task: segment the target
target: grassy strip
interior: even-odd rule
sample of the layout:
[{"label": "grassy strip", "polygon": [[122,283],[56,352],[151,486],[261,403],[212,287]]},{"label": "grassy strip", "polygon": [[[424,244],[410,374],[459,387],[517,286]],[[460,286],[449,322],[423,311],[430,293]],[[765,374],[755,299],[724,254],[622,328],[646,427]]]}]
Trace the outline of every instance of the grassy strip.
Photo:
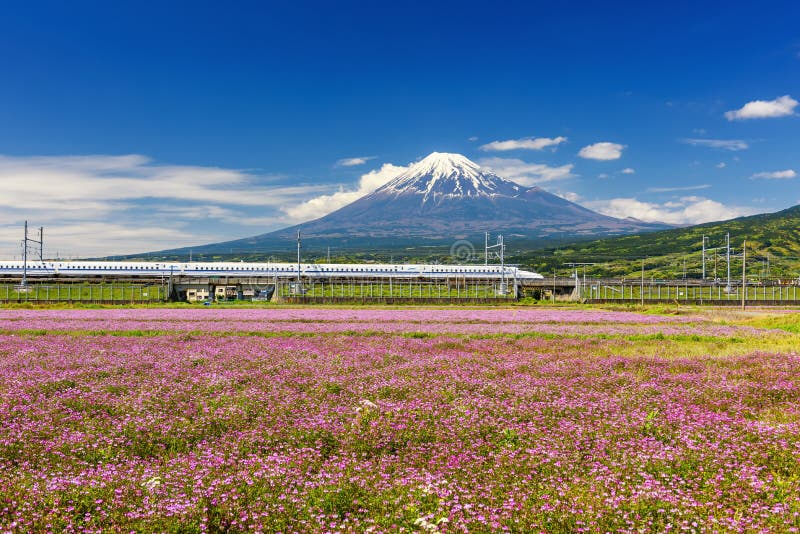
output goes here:
[{"label": "grassy strip", "polygon": [[771,315],[764,317],[758,317],[734,323],[760,328],[777,329],[796,334],[800,334],[800,313],[787,313],[779,315]]},{"label": "grassy strip", "polygon": [[172,336],[183,337],[187,336],[224,337],[300,338],[345,336],[352,337],[386,337],[390,336],[417,339],[429,339],[441,337],[456,338],[468,340],[503,339],[544,339],[548,340],[567,339],[588,340],[592,339],[636,341],[653,341],[666,340],[680,342],[744,343],[746,338],[742,337],[655,333],[651,334],[609,334],[605,333],[591,334],[552,333],[534,332],[477,334],[473,333],[389,332],[374,330],[355,331],[349,330],[330,332],[264,331],[226,331],[208,332],[199,330],[183,331],[157,330],[98,330],[84,329],[80,330],[38,329],[0,329],[0,335],[19,335],[36,336],[59,335],[74,337],[159,337]]}]

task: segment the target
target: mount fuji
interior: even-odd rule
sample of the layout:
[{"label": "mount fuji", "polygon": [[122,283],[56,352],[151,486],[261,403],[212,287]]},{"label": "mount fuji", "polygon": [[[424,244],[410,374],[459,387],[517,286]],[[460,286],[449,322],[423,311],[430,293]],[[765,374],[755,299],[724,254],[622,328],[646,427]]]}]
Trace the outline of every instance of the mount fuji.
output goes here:
[{"label": "mount fuji", "polygon": [[271,249],[284,249],[296,240],[297,230],[301,230],[304,243],[320,245],[382,247],[415,244],[443,244],[458,239],[479,238],[482,242],[484,232],[503,233],[519,241],[542,241],[622,235],[664,229],[669,225],[609,217],[547,192],[539,187],[526,187],[495,175],[462,155],[434,152],[371,193],[323,217],[281,230],[243,239],[192,248],[196,252],[259,251]]}]

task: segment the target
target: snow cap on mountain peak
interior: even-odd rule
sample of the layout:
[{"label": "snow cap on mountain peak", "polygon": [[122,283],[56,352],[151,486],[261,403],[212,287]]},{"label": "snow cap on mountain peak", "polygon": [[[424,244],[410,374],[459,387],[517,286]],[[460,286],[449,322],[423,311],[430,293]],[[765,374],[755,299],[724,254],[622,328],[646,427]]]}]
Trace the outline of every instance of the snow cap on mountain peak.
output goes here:
[{"label": "snow cap on mountain peak", "polygon": [[398,194],[422,194],[422,202],[437,201],[447,198],[492,196],[498,194],[517,195],[521,188],[512,182],[503,179],[490,172],[482,170],[480,166],[461,154],[434,152],[416,163],[378,190],[385,193]]},{"label": "snow cap on mountain peak", "polygon": [[480,166],[461,154],[453,153],[434,152],[410,167],[415,171],[415,174],[433,174],[442,177],[446,177],[458,173],[473,176],[480,174]]}]

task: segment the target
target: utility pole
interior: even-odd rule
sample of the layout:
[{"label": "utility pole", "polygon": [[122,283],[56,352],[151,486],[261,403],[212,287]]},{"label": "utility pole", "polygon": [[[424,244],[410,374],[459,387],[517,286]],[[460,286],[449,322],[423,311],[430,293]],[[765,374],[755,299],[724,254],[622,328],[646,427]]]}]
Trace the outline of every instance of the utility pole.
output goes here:
[{"label": "utility pole", "polygon": [[731,288],[731,280],[730,257],[730,234],[729,231],[726,235],[726,250],[727,272],[727,285],[726,289],[729,295]]},{"label": "utility pole", "polygon": [[704,282],[706,278],[706,244],[707,236],[703,235],[702,238],[702,278]]},{"label": "utility pole", "polygon": [[771,279],[770,278],[771,273],[770,272],[770,255],[768,251],[767,253],[766,262],[767,267],[765,268],[767,269],[766,276],[767,280]]},{"label": "utility pole", "polygon": [[489,239],[489,233],[485,231],[485,256],[484,254],[485,260],[485,266],[488,266],[488,259],[489,247],[488,243]]},{"label": "utility pole", "polygon": [[742,310],[745,310],[746,302],[746,239],[743,243],[742,254],[743,263],[742,264],[742,301],[741,306]]},{"label": "utility pole", "polygon": [[500,292],[505,295],[506,289],[505,273],[504,262],[504,250],[505,248],[503,235],[498,235],[496,244],[491,246],[488,245],[488,232],[487,235],[487,241],[485,247],[485,253],[487,260],[487,266],[488,264],[488,253],[489,249],[495,248],[499,248],[499,256],[501,263],[501,281]]},{"label": "utility pole", "polygon": [[[574,275],[576,287],[575,291],[579,297],[582,295],[582,291],[585,290],[586,284],[586,266],[596,265],[594,263],[571,262],[563,264],[571,268],[574,268]],[[581,279],[579,275],[579,267],[583,267],[583,289],[581,286]]]},{"label": "utility pole", "polygon": [[507,292],[505,278],[504,259],[504,248],[505,248],[502,235],[498,235],[498,243],[500,248],[501,270],[501,291],[504,295]]},{"label": "utility pole", "polygon": [[28,224],[27,219],[24,224],[24,229],[23,252],[23,273],[21,282],[21,286],[24,288],[27,284],[27,266],[28,232]]},{"label": "utility pole", "polygon": [[641,305],[644,306],[644,290],[643,292],[644,286],[644,269],[645,261],[643,257],[641,265],[641,284],[640,289]]},{"label": "utility pole", "polygon": [[20,287],[27,287],[27,271],[28,249],[28,242],[39,243],[39,258],[42,263],[43,261],[43,227],[39,227],[39,240],[32,239],[28,237],[28,222],[27,219],[24,223],[23,255],[23,272]]},{"label": "utility pole", "polygon": [[330,246],[328,246],[327,249],[327,263],[330,264]]},{"label": "utility pole", "polygon": [[297,235],[297,290],[299,293],[300,287],[300,273],[301,265],[300,267],[301,255],[301,233],[298,228]]},{"label": "utility pole", "polygon": [[583,284],[584,290],[586,287],[586,265],[583,265]]}]

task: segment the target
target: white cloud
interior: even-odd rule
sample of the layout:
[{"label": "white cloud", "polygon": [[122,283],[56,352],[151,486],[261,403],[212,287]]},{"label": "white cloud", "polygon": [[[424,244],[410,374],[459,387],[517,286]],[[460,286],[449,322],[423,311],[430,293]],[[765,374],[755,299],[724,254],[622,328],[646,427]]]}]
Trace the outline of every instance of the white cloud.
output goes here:
[{"label": "white cloud", "polygon": [[773,118],[793,115],[795,109],[799,102],[788,95],[785,95],[770,101],[757,100],[746,103],[742,108],[726,112],[724,115],[729,121],[762,118]]},{"label": "white cloud", "polygon": [[292,222],[283,214],[271,215],[252,215],[245,213],[240,209],[231,209],[220,206],[207,204],[205,205],[186,206],[168,205],[160,205],[152,208],[161,217],[167,218],[167,220],[190,221],[199,221],[211,219],[232,225],[247,226],[271,227],[288,225]]},{"label": "white cloud", "polygon": [[609,175],[606,173],[602,173],[598,175],[599,180],[600,179],[605,179],[609,178]]},{"label": "white cloud", "polygon": [[716,167],[717,168],[721,169],[726,167],[727,166],[725,162],[721,162],[717,164]]},{"label": "white cloud", "polygon": [[572,192],[566,191],[568,192],[559,192],[555,194],[562,198],[571,202],[579,202],[583,199],[578,193]]},{"label": "white cloud", "polygon": [[468,141],[473,142],[477,141],[480,138],[476,136],[472,136],[468,138]]},{"label": "white cloud", "polygon": [[626,168],[621,171],[619,171],[623,174],[625,174],[630,175],[635,174],[636,171],[632,168]]},{"label": "white cloud", "polygon": [[583,147],[578,154],[581,158],[597,160],[614,160],[619,159],[625,146],[620,144],[608,142],[600,142]]},{"label": "white cloud", "polygon": [[731,140],[709,139],[686,138],[681,140],[681,142],[690,145],[722,149],[732,151],[739,151],[748,149],[749,147],[748,143],[742,140]]},{"label": "white cloud", "polygon": [[698,190],[707,189],[712,186],[709,184],[701,184],[699,185],[690,186],[674,187],[652,187],[647,189],[647,192],[657,193]]},{"label": "white cloud", "polygon": [[485,158],[478,161],[481,166],[486,168],[501,177],[518,183],[528,187],[538,184],[571,178],[575,176],[572,172],[573,164],[568,164],[556,167],[552,167],[544,164],[528,163],[520,159],[492,157],[494,158]]},{"label": "white cloud", "polygon": [[479,149],[483,151],[503,151],[518,150],[522,149],[527,150],[541,150],[548,147],[555,146],[567,141],[567,138],[559,136],[555,138],[524,138],[501,141],[496,141],[480,146]]},{"label": "white cloud", "polygon": [[[137,224],[117,223],[106,221],[70,222],[65,223],[61,220],[59,224],[45,225],[45,256],[62,258],[104,256],[186,246],[199,243],[198,236],[183,226],[160,224],[156,221],[150,221],[146,224]],[[4,253],[1,257],[20,258],[21,247],[18,243],[22,237],[22,228],[18,225],[0,225],[0,244]]]},{"label": "white cloud", "polygon": [[290,199],[309,190],[309,186],[266,187],[256,184],[258,177],[241,171],[214,167],[163,165],[152,164],[147,157],[136,155],[126,156],[0,157],[0,183],[5,194],[0,196],[0,207],[24,207],[28,209],[80,210],[97,208],[101,205],[138,199],[173,199],[245,206],[280,206]]},{"label": "white cloud", "polygon": [[341,159],[336,162],[336,167],[349,167],[362,165],[376,158],[376,156],[369,156],[365,157],[357,157],[347,158]]},{"label": "white cloud", "polygon": [[[27,218],[33,226],[45,226],[45,253],[72,256],[123,254],[219,241],[241,236],[241,226],[260,218],[260,222],[272,222],[272,228],[282,224],[280,208],[330,188],[318,185],[268,186],[263,184],[276,178],[237,170],[214,167],[156,164],[143,155],[48,156],[22,157],[0,156],[0,185],[5,193],[0,196],[0,256],[18,256],[22,222]],[[167,217],[165,204],[192,211],[175,212]],[[275,214],[274,218],[264,217],[264,211]],[[229,228],[221,228],[219,223],[230,224]]]},{"label": "white cloud", "polygon": [[786,170],[769,172],[762,172],[756,173],[751,176],[751,179],[792,179],[796,177],[797,173],[791,169]]},{"label": "white cloud", "polygon": [[282,208],[285,213],[294,221],[302,221],[319,218],[340,208],[372,192],[409,168],[386,163],[379,169],[371,171],[361,176],[358,183],[354,189],[346,189],[340,185],[339,190],[333,193],[320,195],[298,204]]},{"label": "white cloud", "polygon": [[716,201],[696,196],[688,196],[678,200],[662,203],[644,202],[634,198],[618,198],[585,202],[583,205],[606,215],[620,218],[631,217],[648,222],[662,222],[675,225],[694,224],[730,219],[742,216],[756,214],[758,210],[746,207],[728,206]]}]

